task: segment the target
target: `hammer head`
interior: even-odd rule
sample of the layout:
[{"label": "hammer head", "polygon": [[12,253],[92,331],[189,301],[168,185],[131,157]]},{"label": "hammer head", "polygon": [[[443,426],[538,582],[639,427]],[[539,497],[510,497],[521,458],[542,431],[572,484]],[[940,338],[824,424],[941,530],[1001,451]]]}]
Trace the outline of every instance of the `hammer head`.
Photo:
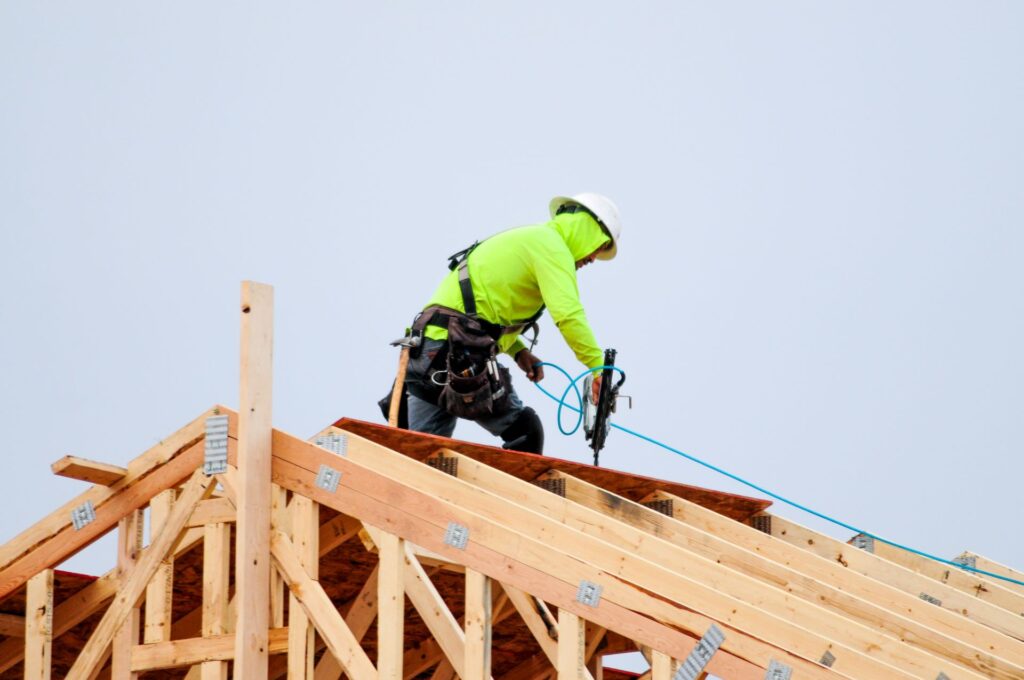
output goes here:
[{"label": "hammer head", "polygon": [[391,342],[390,345],[410,349],[418,347],[422,341],[422,337],[419,335],[412,335],[397,339]]}]

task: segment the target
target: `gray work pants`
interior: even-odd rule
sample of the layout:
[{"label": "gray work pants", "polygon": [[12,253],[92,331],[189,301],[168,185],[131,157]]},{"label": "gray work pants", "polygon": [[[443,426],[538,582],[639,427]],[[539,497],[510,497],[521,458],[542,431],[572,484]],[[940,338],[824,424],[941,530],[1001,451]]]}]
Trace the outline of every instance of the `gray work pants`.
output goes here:
[{"label": "gray work pants", "polygon": [[[409,430],[449,437],[453,434],[458,418],[448,413],[437,405],[415,395],[412,390],[408,392],[408,408]],[[435,382],[443,383],[445,378],[444,366],[431,370],[430,366],[438,352],[447,352],[447,342],[425,338],[418,357],[409,361],[406,379],[407,386],[417,381],[428,385],[432,378]],[[524,405],[516,393],[514,387],[510,385],[510,393],[507,409],[500,414],[479,418],[474,421],[494,436],[499,436],[517,420],[524,409]]]}]

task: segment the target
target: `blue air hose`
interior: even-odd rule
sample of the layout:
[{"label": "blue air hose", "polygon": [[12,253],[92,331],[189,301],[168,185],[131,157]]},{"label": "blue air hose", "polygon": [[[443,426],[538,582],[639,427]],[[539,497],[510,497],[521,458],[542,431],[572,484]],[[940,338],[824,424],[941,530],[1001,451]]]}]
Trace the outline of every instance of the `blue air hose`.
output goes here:
[{"label": "blue air hose", "polygon": [[[783,503],[856,533],[920,556],[966,571],[980,574],[1019,585],[1024,586],[1023,581],[936,556],[884,538],[839,520],[784,497],[714,465],[643,434],[611,422],[610,426],[703,466]],[[561,397],[557,397],[538,383],[534,383],[545,395],[558,403],[557,422],[560,432],[568,436],[578,431],[583,418],[582,407],[583,399],[577,383],[591,373],[607,369],[623,373],[618,366],[602,366],[584,371],[574,378],[560,366],[549,362],[540,362],[537,366],[553,368],[564,376],[569,382]],[[563,409],[568,409],[577,413],[577,421],[571,429],[563,428],[562,419]],[[579,408],[565,402],[571,391],[575,393]]]}]

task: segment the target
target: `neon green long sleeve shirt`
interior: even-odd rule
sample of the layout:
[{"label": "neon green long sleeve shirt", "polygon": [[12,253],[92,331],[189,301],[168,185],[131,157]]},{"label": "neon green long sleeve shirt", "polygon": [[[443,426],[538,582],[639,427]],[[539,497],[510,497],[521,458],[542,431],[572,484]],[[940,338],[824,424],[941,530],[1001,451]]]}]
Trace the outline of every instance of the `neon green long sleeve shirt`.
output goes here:
[{"label": "neon green long sleeve shirt", "polygon": [[[469,256],[468,267],[478,315],[489,322],[501,325],[512,325],[532,317],[543,303],[577,359],[588,368],[601,366],[603,354],[588,323],[579,295],[575,262],[588,256],[607,242],[609,238],[589,213],[562,213],[546,223],[515,228],[495,235],[480,243]],[[427,306],[439,305],[465,312],[456,270],[449,273],[435,291]],[[515,334],[509,334],[498,339],[500,350],[513,356],[525,346]],[[429,325],[424,334],[431,339],[446,339],[447,330]]]}]

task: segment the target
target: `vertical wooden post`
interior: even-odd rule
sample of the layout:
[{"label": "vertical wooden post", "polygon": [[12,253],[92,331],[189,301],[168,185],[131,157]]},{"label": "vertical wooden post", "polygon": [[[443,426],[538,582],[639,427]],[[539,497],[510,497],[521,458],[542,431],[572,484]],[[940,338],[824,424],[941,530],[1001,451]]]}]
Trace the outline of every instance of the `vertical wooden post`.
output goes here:
[{"label": "vertical wooden post", "polygon": [[[270,627],[276,628],[285,627],[285,617],[286,584],[277,570],[271,569],[270,576]],[[273,530],[280,530],[291,537],[291,523],[288,516],[287,499],[287,490],[275,484],[271,484],[271,526]]]},{"label": "vertical wooden post", "polygon": [[658,651],[652,651],[651,668],[652,680],[671,680],[675,667],[674,661],[668,655]]},{"label": "vertical wooden post", "polygon": [[[116,632],[112,643],[111,680],[135,680],[139,675],[130,670],[131,648],[139,642],[140,620],[140,607],[133,607],[125,621]],[[136,510],[120,520],[118,528],[118,549],[117,568],[119,577],[123,581],[134,566],[142,548],[143,514],[141,510]]]},{"label": "vertical wooden post", "polygon": [[485,575],[467,567],[465,574],[466,597],[465,602],[465,661],[464,666],[465,676],[464,680],[487,680],[491,673],[491,611],[492,607],[491,580]]},{"label": "vertical wooden post", "polygon": [[573,613],[563,608],[558,611],[558,631],[557,676],[558,680],[577,680],[586,677],[585,656],[586,639],[585,634],[585,621]]},{"label": "vertical wooden post", "polygon": [[[228,630],[229,586],[230,568],[230,546],[231,526],[226,523],[212,523],[204,526],[203,566],[202,633],[204,637],[227,634]],[[228,661],[208,661],[201,664],[200,669],[201,680],[227,680]]]},{"label": "vertical wooden post", "polygon": [[[288,662],[288,680],[314,680],[315,642],[315,630],[297,599],[291,594],[290,599],[288,621],[289,639]],[[318,579],[319,545],[319,505],[308,498],[294,493],[290,507],[293,541],[302,565],[311,578]]]},{"label": "vertical wooden post", "polygon": [[378,680],[403,680],[404,622],[405,600],[403,574],[405,551],[404,541],[396,535],[381,531],[377,543],[379,558],[378,595]]},{"label": "vertical wooden post", "polygon": [[43,569],[27,582],[24,675],[25,680],[48,680],[51,676],[52,636],[53,628],[53,597],[54,573],[52,569]]},{"label": "vertical wooden post", "polygon": [[271,460],[272,421],[271,416],[273,310],[273,289],[268,285],[247,281],[242,283],[241,306],[241,370],[238,438],[238,466],[236,568],[237,616],[234,680],[268,680],[268,633],[269,627]]},{"label": "vertical wooden post", "polygon": [[[146,600],[143,642],[150,643],[170,641],[172,618],[173,568],[173,555],[169,555],[161,564],[146,590]],[[150,503],[150,540],[159,534],[172,509],[176,494],[175,489],[169,489],[153,497]]]}]

